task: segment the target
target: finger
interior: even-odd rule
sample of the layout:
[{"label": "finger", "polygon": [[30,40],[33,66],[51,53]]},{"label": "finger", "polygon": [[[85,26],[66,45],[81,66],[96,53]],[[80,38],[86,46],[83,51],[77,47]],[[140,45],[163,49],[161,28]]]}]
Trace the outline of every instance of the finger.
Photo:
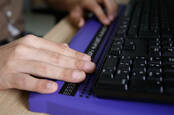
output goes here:
[{"label": "finger", "polygon": [[83,27],[85,23],[85,21],[83,17],[81,17],[78,25],[79,28]]},{"label": "finger", "polygon": [[103,0],[105,6],[107,11],[107,14],[110,20],[113,21],[114,18],[116,14],[116,10],[117,8],[116,3],[112,0]]},{"label": "finger", "polygon": [[84,72],[82,71],[70,69],[60,67],[56,66],[46,63],[40,61],[36,61],[31,60],[27,61],[19,61],[18,64],[22,67],[20,68],[16,68],[16,71],[29,74],[40,77],[45,78],[49,78],[58,80],[62,80],[64,81],[76,83],[80,82],[84,80],[86,76]]},{"label": "finger", "polygon": [[62,55],[59,53],[57,53],[46,50],[33,48],[34,47],[29,47],[26,52],[26,49],[24,53],[22,56],[19,56],[23,58],[22,59],[28,60],[32,60],[45,62],[50,64],[56,66],[67,68],[81,70],[85,72],[90,73],[94,71],[95,69],[95,64],[90,61],[88,61],[80,60],[75,58],[69,57]]},{"label": "finger", "polygon": [[79,7],[75,7],[70,13],[69,18],[73,25],[74,25],[80,28],[84,25],[85,22],[83,18],[83,9]]},{"label": "finger", "polygon": [[104,12],[99,4],[95,1],[94,1],[90,3],[85,5],[84,7],[88,9],[94,13],[99,19],[102,23],[106,25],[110,24],[110,21],[104,13]]},{"label": "finger", "polygon": [[116,1],[115,0],[111,0],[112,6],[114,8],[113,13],[114,17],[116,17],[118,13],[118,6]]},{"label": "finger", "polygon": [[10,79],[11,79],[10,82],[12,88],[16,88],[17,89],[30,91],[42,93],[51,93],[55,92],[58,88],[58,87],[57,83],[49,80],[42,79],[38,79],[31,76],[27,74],[22,74],[22,73],[20,74],[13,74]]},{"label": "finger", "polygon": [[90,61],[91,59],[91,57],[83,53],[78,52],[70,48],[66,45],[58,43],[57,43],[44,39],[31,35],[27,35],[29,36],[25,36],[20,42],[23,42],[21,43],[29,45],[36,48],[38,48],[47,50],[51,50],[49,51],[60,53],[66,56],[69,56],[74,58],[78,58],[78,59]]}]

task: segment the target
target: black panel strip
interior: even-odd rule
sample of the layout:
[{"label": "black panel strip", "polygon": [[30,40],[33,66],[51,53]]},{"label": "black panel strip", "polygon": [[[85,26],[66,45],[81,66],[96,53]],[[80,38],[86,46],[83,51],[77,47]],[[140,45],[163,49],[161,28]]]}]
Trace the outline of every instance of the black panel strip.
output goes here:
[{"label": "black panel strip", "polygon": [[[89,45],[85,52],[87,54],[91,56],[92,58],[92,60],[95,56],[98,49],[104,38],[106,33],[107,33],[109,27],[107,26],[102,26],[98,31],[95,36],[94,38]],[[59,92],[59,94],[61,94],[71,96],[75,96],[76,93],[80,85],[81,84],[71,83],[65,82],[63,86]]]},{"label": "black panel strip", "polygon": [[74,96],[77,91],[80,84],[71,83],[65,82],[59,93],[60,94],[67,95]]}]

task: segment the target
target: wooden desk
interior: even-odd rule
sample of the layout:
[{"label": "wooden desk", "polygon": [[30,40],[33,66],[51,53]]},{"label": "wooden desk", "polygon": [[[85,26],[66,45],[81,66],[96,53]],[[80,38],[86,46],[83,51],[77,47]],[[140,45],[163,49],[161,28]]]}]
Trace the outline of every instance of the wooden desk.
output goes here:
[{"label": "wooden desk", "polygon": [[[28,95],[29,93],[24,91],[14,90],[7,90],[3,91],[0,91],[0,115],[45,115],[47,114],[33,113],[28,110]],[[70,42],[72,37],[74,36],[77,31],[77,28],[73,27],[66,18],[65,18],[50,31],[44,38],[49,40],[57,42],[66,43]],[[127,3],[128,0],[120,0],[123,3]]]}]

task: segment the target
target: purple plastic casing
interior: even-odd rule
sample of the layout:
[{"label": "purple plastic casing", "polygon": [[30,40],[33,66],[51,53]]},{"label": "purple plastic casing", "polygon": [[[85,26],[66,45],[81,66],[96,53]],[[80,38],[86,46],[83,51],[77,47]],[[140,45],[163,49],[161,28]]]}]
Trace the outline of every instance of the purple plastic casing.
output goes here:
[{"label": "purple plastic casing", "polygon": [[[75,95],[76,96],[69,96],[63,95],[58,93],[63,85],[65,83],[62,81],[58,81],[56,82],[60,85],[58,89],[55,93],[51,94],[42,94],[31,92],[29,98],[29,108],[32,112],[36,112],[47,113],[54,115],[174,115],[174,105],[164,104],[157,104],[141,102],[137,102],[127,101],[112,99],[105,99],[97,97],[93,95],[92,95],[87,98],[86,96],[80,97],[80,91],[79,89]],[[70,47],[78,51],[83,52],[84,52],[95,35],[96,33],[102,25],[96,20],[95,19],[91,19],[89,20],[88,20],[84,27],[80,30],[72,40],[70,44],[69,43]],[[102,44],[101,45],[102,48],[108,46],[104,43],[107,41],[110,42],[113,35],[112,34],[116,25],[119,20],[120,19],[117,19],[114,24],[110,26],[109,30],[106,35]],[[94,59],[95,62],[98,57],[99,57],[99,54],[104,53],[99,48],[99,50]],[[95,75],[89,75],[86,77],[90,77],[95,80]],[[122,11],[121,9],[120,12]]]}]

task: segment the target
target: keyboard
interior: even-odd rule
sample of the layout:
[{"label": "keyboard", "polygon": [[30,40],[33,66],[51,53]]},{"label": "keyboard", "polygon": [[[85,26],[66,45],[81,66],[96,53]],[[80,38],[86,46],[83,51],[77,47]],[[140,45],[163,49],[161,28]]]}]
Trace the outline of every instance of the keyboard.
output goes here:
[{"label": "keyboard", "polygon": [[121,17],[119,25],[116,32],[102,62],[100,69],[97,74],[97,78],[94,87],[94,92],[97,96],[104,97],[116,98],[125,99],[130,99],[146,101],[163,101],[174,102],[174,53],[173,24],[168,15],[166,4],[166,1],[162,0],[132,0],[122,16]]},{"label": "keyboard", "polygon": [[65,115],[118,115],[122,114],[125,115],[152,115],[156,114],[161,115],[173,115],[174,111],[174,76],[173,78],[174,69],[173,42],[173,24],[174,16],[172,16],[173,12],[174,1],[170,0],[130,0],[129,6],[120,5],[117,18],[108,26],[102,25],[96,17],[89,18],[84,26],[78,32],[69,44],[69,47],[80,52],[84,52],[92,57],[92,61],[96,63],[96,70],[94,73],[86,75],[86,79],[81,83],[71,83],[57,80],[58,85],[58,89],[55,93],[49,94],[42,94],[31,92],[29,98],[29,109],[34,112],[48,113],[54,115],[60,114]]}]

